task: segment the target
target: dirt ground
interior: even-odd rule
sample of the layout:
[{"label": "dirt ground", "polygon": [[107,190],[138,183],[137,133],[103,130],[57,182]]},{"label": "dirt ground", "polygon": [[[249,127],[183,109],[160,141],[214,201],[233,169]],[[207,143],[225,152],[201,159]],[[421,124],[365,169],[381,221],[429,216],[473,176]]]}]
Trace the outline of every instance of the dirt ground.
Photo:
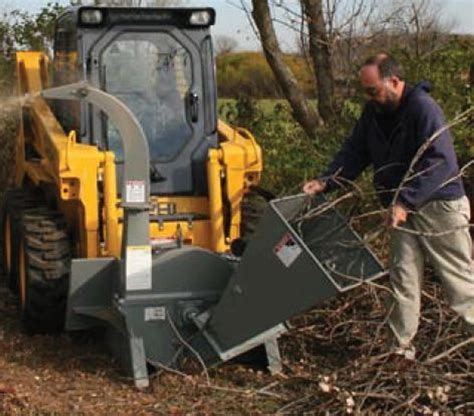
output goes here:
[{"label": "dirt ground", "polygon": [[[243,364],[226,364],[217,369],[209,370],[210,386],[197,366],[191,366],[186,375],[163,372],[154,376],[150,388],[140,392],[125,378],[106,350],[99,334],[85,333],[54,336],[28,336],[23,333],[17,318],[15,299],[2,287],[0,296],[0,415],[79,415],[230,414],[387,414],[474,415],[474,349],[472,345],[458,346],[467,339],[457,318],[441,303],[425,307],[421,330],[417,342],[419,360],[408,367],[392,361],[385,351],[383,332],[383,310],[379,293],[364,288],[341,297],[295,320],[295,327],[281,342],[284,364],[283,374],[274,376]],[[430,286],[427,296],[436,296],[440,289],[437,285]],[[428,357],[435,358],[436,364],[428,365]],[[454,344],[456,352],[445,354]]]},{"label": "dirt ground", "polygon": [[[279,401],[270,396],[254,397],[244,391],[272,383],[272,378],[267,374],[238,366],[227,366],[223,369],[211,372],[212,388],[207,387],[205,377],[197,375],[187,377],[171,374],[163,374],[153,379],[152,387],[144,391],[136,390],[130,381],[122,377],[120,370],[107,353],[98,334],[82,334],[51,336],[28,336],[23,333],[17,318],[15,302],[5,289],[0,289],[0,414],[15,415],[31,414],[40,415],[58,414],[63,415],[75,414],[100,415],[122,414],[129,415],[202,413],[238,413],[258,411],[273,412],[280,406]],[[226,391],[226,387],[236,391]]]}]

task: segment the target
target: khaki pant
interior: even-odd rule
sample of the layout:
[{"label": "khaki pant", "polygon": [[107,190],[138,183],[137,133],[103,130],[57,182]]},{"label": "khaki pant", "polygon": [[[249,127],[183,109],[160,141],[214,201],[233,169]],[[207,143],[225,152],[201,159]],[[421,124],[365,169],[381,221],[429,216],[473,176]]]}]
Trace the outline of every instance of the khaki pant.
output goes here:
[{"label": "khaki pant", "polygon": [[[422,279],[425,259],[428,259],[445,288],[451,307],[464,319],[470,329],[474,328],[474,263],[472,259],[472,242],[469,231],[470,209],[468,198],[466,197],[452,201],[434,201],[427,204],[415,213],[410,213],[407,221],[402,227],[425,234],[425,236],[417,235],[394,229],[391,238],[391,254],[390,277],[394,299],[389,320],[389,325],[399,345],[404,348],[409,348],[418,328],[420,311]],[[438,236],[426,236],[426,234],[448,233]]]}]

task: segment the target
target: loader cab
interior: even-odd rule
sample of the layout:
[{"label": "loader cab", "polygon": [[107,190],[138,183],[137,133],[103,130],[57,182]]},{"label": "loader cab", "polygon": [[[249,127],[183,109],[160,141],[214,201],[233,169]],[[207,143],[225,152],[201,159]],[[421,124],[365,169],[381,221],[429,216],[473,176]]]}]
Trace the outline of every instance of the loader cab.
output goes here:
[{"label": "loader cab", "polygon": [[[68,9],[58,20],[55,34],[54,81],[56,86],[84,80],[118,98],[125,103],[138,119],[148,140],[151,166],[151,193],[157,195],[207,195],[206,162],[209,148],[217,146],[216,88],[213,53],[210,26],[214,24],[215,14],[214,9],[77,7]],[[83,104],[60,103],[56,108],[58,118],[66,131],[74,129],[83,143],[88,143],[114,151],[116,156],[118,182],[122,180],[123,152],[118,132],[99,109]]]}]

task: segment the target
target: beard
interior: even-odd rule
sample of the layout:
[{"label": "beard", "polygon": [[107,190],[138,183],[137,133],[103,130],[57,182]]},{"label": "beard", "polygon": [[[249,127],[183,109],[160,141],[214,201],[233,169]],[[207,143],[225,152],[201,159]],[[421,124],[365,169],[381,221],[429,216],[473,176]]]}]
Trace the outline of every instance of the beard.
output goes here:
[{"label": "beard", "polygon": [[374,102],[375,109],[377,113],[384,114],[393,114],[397,111],[399,104],[396,94],[390,91],[387,91],[387,97],[385,102],[384,103]]}]

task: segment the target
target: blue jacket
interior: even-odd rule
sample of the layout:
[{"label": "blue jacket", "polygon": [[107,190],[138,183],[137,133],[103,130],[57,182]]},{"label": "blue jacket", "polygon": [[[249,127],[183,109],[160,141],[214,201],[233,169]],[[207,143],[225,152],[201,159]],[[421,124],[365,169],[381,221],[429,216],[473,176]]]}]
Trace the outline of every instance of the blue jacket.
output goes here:
[{"label": "blue jacket", "polygon": [[[337,173],[337,176],[350,180],[356,179],[363,170],[371,164],[374,168],[374,185],[384,206],[388,206],[392,201],[396,190],[402,181],[418,149],[436,132],[444,127],[446,123],[441,109],[429,94],[430,87],[428,83],[424,82],[414,87],[406,87],[399,107],[394,114],[386,115],[378,113],[371,101],[366,104],[362,114],[351,134],[322,177],[327,178]],[[415,165],[411,179],[404,184],[397,200],[410,209],[416,209],[433,200],[451,200],[460,198],[465,195],[462,180],[459,176],[459,168],[449,129],[442,132],[429,146]],[[327,190],[335,189],[338,185],[329,178]]]}]

